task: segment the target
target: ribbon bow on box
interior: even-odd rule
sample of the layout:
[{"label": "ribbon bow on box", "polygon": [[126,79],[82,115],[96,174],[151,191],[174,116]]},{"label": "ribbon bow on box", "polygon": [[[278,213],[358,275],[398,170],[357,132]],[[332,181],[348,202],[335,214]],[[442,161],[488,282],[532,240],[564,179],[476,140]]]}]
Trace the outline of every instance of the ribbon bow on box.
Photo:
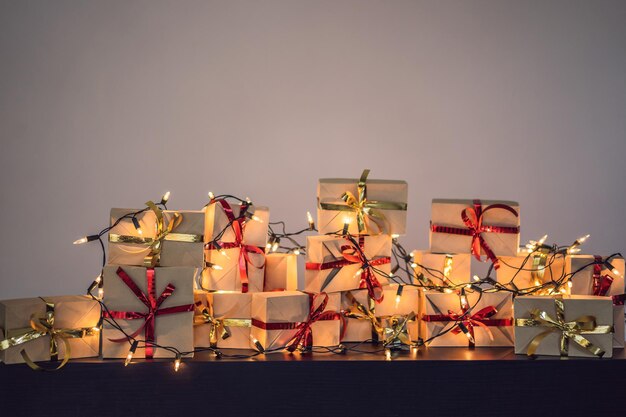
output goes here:
[{"label": "ribbon bow on box", "polygon": [[412,312],[407,315],[395,315],[383,318],[385,321],[383,347],[398,348],[403,345],[412,347],[413,343],[408,333],[408,324],[416,319],[415,312]]},{"label": "ribbon bow on box", "polygon": [[349,291],[345,294],[351,304],[350,307],[342,312],[345,317],[360,320],[366,320],[370,321],[372,328],[372,339],[375,341],[383,340],[384,329],[381,324],[381,320],[375,316],[375,306],[372,299],[368,296],[368,300],[370,305],[366,307],[357,300],[352,293]]},{"label": "ribbon bow on box", "polygon": [[[600,296],[607,296],[614,280],[614,278],[608,274],[602,275],[602,270],[606,268],[605,260],[599,255],[594,256],[592,289],[593,295]],[[614,305],[623,305],[626,298],[626,294],[622,293],[622,294],[613,295],[612,298]]]},{"label": "ribbon bow on box", "polygon": [[[251,319],[226,318],[229,314],[228,312],[217,319],[214,315],[213,305],[210,301],[206,307],[201,301],[195,302],[196,309],[196,313],[194,316],[194,325],[211,324],[211,329],[209,335],[210,348],[216,348],[220,337],[223,341],[232,335],[230,327],[251,327]],[[235,305],[232,310],[238,307]]]}]

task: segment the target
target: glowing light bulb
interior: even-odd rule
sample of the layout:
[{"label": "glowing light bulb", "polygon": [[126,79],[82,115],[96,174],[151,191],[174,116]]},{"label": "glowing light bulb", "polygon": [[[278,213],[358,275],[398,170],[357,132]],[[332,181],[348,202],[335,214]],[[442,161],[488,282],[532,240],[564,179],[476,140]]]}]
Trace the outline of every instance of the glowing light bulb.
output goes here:
[{"label": "glowing light bulb", "polygon": [[412,269],[413,268],[414,269],[418,267],[418,264],[414,262],[413,261],[410,265]]},{"label": "glowing light bulb", "polygon": [[342,235],[344,235],[348,234],[349,228],[351,222],[351,218],[346,216],[343,220],[344,220],[344,224],[342,232]]},{"label": "glowing light bulb", "polygon": [[543,245],[547,239],[548,235],[547,234],[545,235],[538,241],[539,245]]},{"label": "glowing light bulb", "polygon": [[103,288],[99,288],[98,291],[98,297],[99,299],[103,299],[104,294],[104,290]]},{"label": "glowing light bulb", "polygon": [[401,301],[401,297],[400,295],[396,295],[395,300],[395,306],[397,309]]},{"label": "glowing light bulb", "polygon": [[451,288],[446,288],[445,287],[444,292],[450,294],[454,292]]},{"label": "glowing light bulb", "polygon": [[481,279],[478,275],[474,275],[473,277],[474,281],[478,281],[477,282],[481,280]]},{"label": "glowing light bulb", "polygon": [[293,252],[293,254],[297,255],[301,255],[299,254],[301,253],[299,249],[295,249]]},{"label": "glowing light bulb", "polygon": [[96,326],[95,326],[90,329],[94,332],[99,332],[100,330],[100,328]]},{"label": "glowing light bulb", "polygon": [[180,354],[177,354],[174,363],[174,368],[175,372],[178,372],[180,368],[181,362],[182,359]]},{"label": "glowing light bulb", "polygon": [[230,258],[227,253],[225,249],[221,249],[219,252],[220,254],[228,259],[230,259]]},{"label": "glowing light bulb", "polygon": [[400,235],[398,234],[391,234],[391,237],[392,239],[396,239],[400,237]]},{"label": "glowing light bulb", "polygon": [[271,241],[270,243],[269,241],[266,245],[266,249],[269,249],[267,250],[271,249],[272,245]]},{"label": "glowing light bulb", "polygon": [[208,196],[211,202],[212,201],[215,199],[215,196],[213,192],[209,191],[208,194]]},{"label": "glowing light bulb", "polygon": [[567,292],[566,288],[560,288],[560,292],[563,294],[566,294]]},{"label": "glowing light bulb", "polygon": [[131,361],[136,350],[138,345],[138,341],[134,340],[132,344],[130,349],[125,360],[124,366],[128,366],[128,365]]},{"label": "glowing light bulb", "polygon": [[263,220],[259,217],[255,215],[253,215],[252,214],[251,219],[260,223],[263,223]]},{"label": "glowing light bulb", "polygon": [[567,284],[568,288],[569,288],[571,289],[573,285],[572,281],[568,281]]},{"label": "glowing light bulb", "polygon": [[355,277],[359,277],[362,273],[363,272],[362,268],[359,268],[355,273]]},{"label": "glowing light bulb", "polygon": [[463,309],[465,309],[469,307],[468,301],[466,295],[464,294],[463,293],[460,297],[460,302]]},{"label": "glowing light bulb", "polygon": [[621,277],[620,271],[616,268],[613,268],[611,271],[613,274],[619,277]]},{"label": "glowing light bulb", "polygon": [[170,191],[167,191],[163,196],[161,200],[161,203],[164,204],[169,200],[171,194]]},{"label": "glowing light bulb", "polygon": [[102,280],[102,275],[98,275],[95,279],[94,281],[96,284],[100,284],[100,283]]},{"label": "glowing light bulb", "polygon": [[397,309],[400,303],[404,287],[403,285],[398,285],[398,288],[396,292],[395,302],[395,306]]},{"label": "glowing light bulb", "polygon": [[387,361],[391,361],[392,359],[391,350],[389,349],[385,349],[385,360]]},{"label": "glowing light bulb", "polygon": [[278,239],[272,244],[271,249],[272,252],[276,252],[278,250],[279,246],[279,241]]},{"label": "glowing light bulb", "polygon": [[264,349],[260,341],[251,335],[250,336],[251,339],[253,344],[259,352],[264,352]]},{"label": "glowing light bulb", "polygon": [[223,267],[217,264],[212,264],[210,265],[211,269],[216,270],[223,270]]},{"label": "glowing light bulb", "polygon": [[314,229],[315,225],[313,218],[310,212],[308,210],[307,213],[307,219],[309,226],[310,229]]},{"label": "glowing light bulb", "polygon": [[73,242],[74,245],[83,244],[89,241],[87,237],[83,237],[79,239],[78,239]]},{"label": "glowing light bulb", "polygon": [[580,244],[584,243],[590,236],[589,234],[586,235],[577,239],[577,242]]}]

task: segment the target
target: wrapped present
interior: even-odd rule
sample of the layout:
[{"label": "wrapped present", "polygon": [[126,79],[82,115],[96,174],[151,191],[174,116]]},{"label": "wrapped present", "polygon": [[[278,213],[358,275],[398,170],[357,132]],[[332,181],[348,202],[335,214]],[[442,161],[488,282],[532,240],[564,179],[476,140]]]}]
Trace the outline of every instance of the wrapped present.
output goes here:
[{"label": "wrapped present", "polygon": [[265,262],[265,272],[264,291],[288,290],[291,291],[298,289],[297,255],[293,254],[279,253],[271,253],[266,255]]},{"label": "wrapped present", "polygon": [[610,297],[591,296],[567,296],[563,297],[535,296],[522,296],[515,299],[515,354],[585,357],[612,357],[613,329],[613,314],[612,301]]},{"label": "wrapped present", "polygon": [[[503,256],[499,257],[499,267],[496,271],[496,277],[497,281],[505,286],[515,290],[538,287],[553,280],[564,283],[565,274],[564,269],[563,255],[535,251],[531,253],[525,252],[518,252],[518,256]],[[550,291],[555,288],[552,286],[545,290]]]},{"label": "wrapped present", "polygon": [[203,291],[194,291],[194,297],[196,304],[194,319],[194,346],[201,347],[242,349],[252,349],[250,336],[251,320],[251,307],[252,293],[218,292],[211,293]]},{"label": "wrapped present", "polygon": [[200,211],[174,211],[162,210],[150,200],[146,204],[149,209],[134,217],[128,215],[140,210],[115,208],[111,210],[111,229],[109,233],[109,240],[108,263],[113,264],[151,267],[158,266],[172,266],[203,267],[205,262],[204,255],[204,246],[206,231],[205,214]]},{"label": "wrapped present", "polygon": [[427,345],[433,347],[484,347],[513,346],[514,340],[513,317],[513,303],[511,293],[505,292],[486,293],[470,292],[451,293],[430,291],[425,291],[421,313],[421,329],[422,337]]},{"label": "wrapped present", "polygon": [[203,289],[212,291],[217,290],[225,291],[258,292],[263,291],[264,281],[265,253],[269,220],[269,209],[262,207],[254,207],[248,204],[232,205],[225,200],[219,199],[214,201],[206,207],[207,221],[209,225],[209,231],[208,235],[211,243],[207,247],[207,259],[209,267],[204,270],[202,280]]},{"label": "wrapped present", "polygon": [[308,292],[333,292],[346,291],[363,288],[367,288],[371,298],[380,301],[383,295],[382,286],[387,283],[390,274],[391,252],[391,239],[388,235],[368,236],[349,236],[341,237],[328,235],[326,236],[308,236],[306,257],[304,289]]},{"label": "wrapped present", "polygon": [[65,365],[70,358],[94,357],[99,355],[99,336],[100,304],[89,296],[59,296],[6,300],[0,302],[0,361],[7,364],[26,363],[34,369],[42,369],[35,362],[62,360],[56,369]]},{"label": "wrapped present", "polygon": [[149,268],[126,266],[106,265],[103,271],[104,291],[104,303],[109,310],[103,313],[106,319],[114,319],[123,332],[105,320],[103,324],[102,345],[102,354],[104,358],[123,358],[127,356],[129,347],[127,335],[147,343],[133,355],[140,358],[175,357],[173,352],[153,346],[153,344],[173,347],[182,352],[193,352],[193,326],[194,304],[193,284],[197,269],[187,267],[169,267]]},{"label": "wrapped present", "polygon": [[497,256],[516,256],[519,245],[519,204],[515,202],[497,201],[433,199],[430,230],[430,251],[434,253],[470,253],[480,260],[483,254],[498,268]]},{"label": "wrapped present", "polygon": [[348,231],[352,235],[363,234],[405,234],[408,187],[406,181],[388,180],[367,180],[369,170],[364,170],[360,179],[320,179],[318,183],[318,208],[317,212],[319,233],[324,234],[341,232],[347,219],[350,223]]},{"label": "wrapped present", "polygon": [[375,314],[376,303],[370,298],[366,289],[343,292],[341,298],[341,311],[345,318],[346,324],[344,334],[341,340],[343,342],[361,342],[370,340],[375,341],[383,341],[384,329],[379,318]]},{"label": "wrapped present", "polygon": [[258,342],[266,352],[273,350],[285,348],[291,351],[301,348],[305,349],[312,346],[324,346],[328,347],[339,345],[341,338],[341,330],[343,326],[343,317],[340,312],[340,293],[330,294],[325,293],[315,294],[309,294],[296,291],[274,292],[256,293],[252,294],[252,326],[251,333],[253,340]]},{"label": "wrapped present", "polygon": [[413,258],[414,262],[418,266],[413,270],[418,278],[420,273],[428,280],[438,285],[457,285],[470,282],[471,272],[471,256],[468,254],[439,254],[426,251],[413,251]]},{"label": "wrapped present", "polygon": [[384,346],[389,347],[412,346],[418,339],[418,325],[419,291],[417,287],[406,285],[392,284],[383,287],[384,291],[384,296],[382,300],[375,308],[375,315],[380,321],[383,331],[383,337],[382,341]]}]

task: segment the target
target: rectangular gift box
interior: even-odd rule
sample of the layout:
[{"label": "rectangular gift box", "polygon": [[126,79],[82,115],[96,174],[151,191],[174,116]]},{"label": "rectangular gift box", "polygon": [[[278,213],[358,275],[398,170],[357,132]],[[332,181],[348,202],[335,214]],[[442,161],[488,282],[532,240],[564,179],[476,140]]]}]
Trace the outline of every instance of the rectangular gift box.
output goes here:
[{"label": "rectangular gift box", "polygon": [[344,237],[319,235],[321,236],[307,236],[307,244],[304,286],[305,291],[315,293],[324,291],[329,292],[335,292],[359,289],[363,278],[370,274],[376,278],[383,285],[387,284],[391,268],[390,260],[391,252],[391,238],[386,235],[354,237],[355,243],[362,247],[362,251],[372,267],[369,272],[357,273],[364,264],[353,257],[357,255],[354,243]]},{"label": "rectangular gift box", "polygon": [[[197,269],[188,267],[166,267],[148,268],[129,266],[106,265],[103,270],[104,296],[103,301],[119,326],[129,335],[139,330],[135,338],[141,340],[147,340],[149,325],[145,317],[139,316],[154,312],[154,342],[159,345],[173,347],[183,352],[193,351],[194,281]],[[105,320],[103,324],[102,347],[102,357],[107,358],[125,358],[129,351],[130,345],[125,339],[125,335]],[[175,353],[154,347],[152,357],[173,357]],[[139,358],[149,357],[150,349],[140,344],[139,349],[134,353],[134,357]],[[117,314],[123,318],[115,318]],[[113,341],[121,338],[121,342]],[[126,282],[127,277],[131,282]]]},{"label": "rectangular gift box", "polygon": [[[210,347],[240,349],[253,349],[250,336],[251,322],[251,303],[252,293],[194,291],[194,298],[196,302],[196,314],[194,318],[194,347]],[[210,317],[204,315],[209,313]]]},{"label": "rectangular gift box", "polygon": [[413,343],[418,340],[419,333],[418,316],[420,292],[418,288],[413,286],[404,285],[398,298],[398,292],[399,284],[391,284],[383,287],[383,300],[375,305],[375,315],[381,320],[381,324],[385,331],[385,338],[391,329],[391,318],[399,316],[406,317],[412,315],[416,317],[407,324],[408,336]]},{"label": "rectangular gift box", "polygon": [[[475,209],[473,200],[455,199],[433,199],[431,213],[430,246],[430,251],[434,253],[471,253],[473,237],[470,228],[465,224],[462,214],[467,208],[466,213],[470,213]],[[482,226],[503,227],[510,231],[517,229],[517,233],[507,233],[485,230],[481,231],[481,236],[496,256],[516,256],[518,251],[520,237],[519,232],[520,221],[519,214],[519,206],[518,202],[485,200],[481,202],[483,212],[481,222]],[[506,209],[497,206],[488,208],[493,205],[501,205],[508,206],[516,212],[517,216]],[[481,255],[487,254],[481,245]],[[471,222],[476,225],[476,218]]]},{"label": "rectangular gift box", "polygon": [[[556,328],[540,323],[533,325],[530,321],[532,312],[547,314],[549,320],[558,322],[557,307],[557,301],[563,302],[563,325],[567,326],[591,315],[596,326],[595,334],[584,331],[579,335],[604,352],[604,357],[612,357],[613,337],[612,332],[603,332],[608,328],[613,328],[613,305],[610,297],[588,296],[575,295],[558,298],[547,296],[521,296],[515,298],[515,354],[526,354],[534,339],[539,343],[535,352],[536,355],[561,356],[560,342],[563,332]],[[582,347],[571,338],[567,338],[568,351],[567,356],[578,357],[593,357],[597,356]],[[553,330],[542,339],[535,339],[539,336],[549,330]]]},{"label": "rectangular gift box", "polygon": [[[406,206],[408,194],[408,186],[405,181],[393,180],[375,180],[366,179],[366,201],[365,208],[370,202],[371,208],[370,214],[364,213],[366,229],[359,231],[356,211],[350,209],[348,204],[341,197],[348,191],[357,201],[359,197],[359,179],[348,179],[326,178],[319,179],[317,193],[318,204],[317,215],[317,223],[320,234],[340,232],[343,228],[347,218],[350,222],[348,230],[350,234],[395,234],[402,235],[406,233]],[[329,209],[339,206],[345,207],[345,210]],[[385,202],[387,208],[376,208],[376,203],[381,203],[380,207],[385,207]]]},{"label": "rectangular gift box", "polygon": [[471,278],[471,254],[441,254],[424,251],[413,251],[413,259],[417,266],[415,269],[416,274],[422,274],[428,279],[437,285],[442,285],[448,282],[456,285],[470,282]]},{"label": "rectangular gift box", "polygon": [[284,253],[271,253],[266,255],[265,262],[265,270],[264,291],[288,290],[291,291],[298,289],[298,284],[297,255]]},{"label": "rectangular gift box", "polygon": [[[56,296],[7,300],[0,301],[0,340],[3,340],[24,335],[35,330],[30,326],[31,315],[38,319],[46,317],[46,302],[54,304],[54,329],[92,329],[90,333],[81,338],[67,338],[71,351],[71,358],[95,357],[99,355],[99,331],[92,331],[94,327],[98,325],[100,317],[100,304],[88,296],[77,295],[73,296]],[[47,361],[51,360],[50,343],[50,336],[46,335],[30,341],[0,351],[0,361],[7,364],[22,363],[25,361],[20,353],[23,349],[33,362]],[[58,359],[66,358],[65,343],[57,338]]]},{"label": "rectangular gift box", "polygon": [[467,335],[457,323],[461,323],[468,331],[473,328],[474,347],[492,347],[513,346],[514,342],[513,311],[513,302],[511,293],[505,292],[486,293],[470,292],[465,293],[470,313],[465,316],[463,321],[459,321],[464,311],[460,294],[430,291],[425,291],[420,315],[421,321],[421,335],[429,347],[467,347],[472,345]]},{"label": "rectangular gift box", "polygon": [[[203,267],[205,262],[204,256],[204,244],[208,229],[205,219],[205,214],[201,211],[179,211],[163,210],[163,231],[167,231],[171,224],[172,230],[163,237],[158,266],[170,266]],[[134,225],[131,218],[123,219],[109,231],[108,260],[110,264],[145,266],[144,260],[151,252],[150,244],[157,235],[157,217],[153,210],[148,210],[137,216],[140,228],[140,232]],[[110,216],[111,225],[124,216],[139,211],[135,209],[128,209],[112,208]]]},{"label": "rectangular gift box", "polygon": [[[298,330],[294,328],[278,329],[276,327],[295,327],[299,324],[308,320],[311,307],[311,297],[315,297],[315,307],[321,302],[323,295],[319,294],[315,296],[297,291],[282,291],[278,292],[252,293],[251,315],[252,319],[252,325],[251,332],[252,338],[258,340],[266,351],[285,347],[291,341]],[[326,320],[318,320],[311,324],[313,346],[335,346],[340,343],[341,321],[338,316],[340,314],[341,298],[339,293],[328,294],[328,302],[324,312],[337,312],[337,317],[330,317]]]},{"label": "rectangular gift box", "polygon": [[346,327],[343,333],[342,342],[361,342],[369,340],[378,341],[380,337],[377,331],[376,327],[381,330],[380,321],[375,315],[375,301],[369,297],[367,289],[356,290],[341,292],[341,309],[346,315]]}]

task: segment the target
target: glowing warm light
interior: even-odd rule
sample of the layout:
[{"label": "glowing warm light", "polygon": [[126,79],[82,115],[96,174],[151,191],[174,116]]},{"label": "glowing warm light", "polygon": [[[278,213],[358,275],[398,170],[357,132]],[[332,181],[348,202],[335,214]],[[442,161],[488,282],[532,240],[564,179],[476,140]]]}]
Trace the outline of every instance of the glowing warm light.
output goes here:
[{"label": "glowing warm light", "polygon": [[355,273],[355,277],[357,277],[361,275],[363,271],[362,268],[359,268]]},{"label": "glowing warm light", "polygon": [[460,297],[460,302],[463,309],[465,309],[469,307],[468,301],[466,296],[463,293]]},{"label": "glowing warm light", "polygon": [[245,199],[248,204],[248,205],[252,204],[252,203],[249,197],[245,196],[247,197]]},{"label": "glowing warm light", "polygon": [[396,295],[395,300],[395,307],[397,308],[399,305],[401,301],[401,295]]},{"label": "glowing warm light", "polygon": [[412,266],[410,267],[414,269],[418,267],[417,263],[413,262],[409,265]]},{"label": "glowing warm light", "polygon": [[586,235],[577,239],[578,244],[581,244],[585,242],[590,236],[589,234]]},{"label": "glowing warm light", "polygon": [[262,345],[259,340],[255,338],[251,335],[250,336],[252,342],[259,352],[264,352],[264,349]]},{"label": "glowing warm light", "polygon": [[310,229],[314,229],[314,221],[312,216],[310,212],[308,210],[307,213],[307,219],[309,226]]},{"label": "glowing warm light", "polygon": [[385,349],[385,359],[386,361],[390,361],[392,360],[391,351],[390,349]]},{"label": "glowing warm light", "polygon": [[545,235],[538,241],[539,245],[543,245],[547,239],[548,235],[547,234]]},{"label": "glowing warm light", "polygon": [[571,289],[573,285],[572,281],[568,281],[567,284],[567,286]]},{"label": "glowing warm light", "polygon": [[278,250],[279,246],[279,242],[278,240],[276,241],[272,244],[271,249],[272,252],[276,252]]},{"label": "glowing warm light", "polygon": [[131,361],[136,350],[138,345],[138,341],[134,340],[132,344],[130,349],[125,360],[124,366],[128,366],[128,365]]},{"label": "glowing warm light", "polygon": [[170,191],[167,191],[163,196],[161,200],[161,203],[166,204],[169,199],[171,194]]},{"label": "glowing warm light", "polygon": [[269,241],[266,245],[266,249],[269,249],[267,250],[271,249],[272,245],[271,241],[270,243]]},{"label": "glowing warm light", "polygon": [[391,237],[392,239],[396,239],[400,237],[400,235],[398,234],[392,234]]},{"label": "glowing warm light", "polygon": [[103,288],[99,288],[98,291],[98,298],[101,299],[103,298],[104,294],[104,290]]},{"label": "glowing warm light", "polygon": [[621,276],[620,272],[617,268],[613,268],[611,271],[613,274],[619,277]]},{"label": "glowing warm light", "polygon": [[478,275],[474,275],[473,277],[474,281],[480,281],[481,279]]},{"label": "glowing warm light", "polygon": [[102,277],[103,276],[99,275],[95,278],[94,282],[97,284],[100,284],[101,280],[102,282]]},{"label": "glowing warm light", "polygon": [[293,252],[293,254],[298,255],[302,254],[301,253],[299,249],[295,249]]},{"label": "glowing warm light", "polygon": [[83,237],[79,239],[78,239],[73,242],[74,245],[83,244],[89,241],[87,237]]},{"label": "glowing warm light", "polygon": [[450,294],[454,292],[451,288],[446,288],[445,287],[444,292]]},{"label": "glowing warm light", "polygon": [[220,254],[228,259],[230,259],[230,258],[227,253],[225,249],[221,249],[219,252]]},{"label": "glowing warm light", "polygon": [[178,372],[180,368],[182,358],[181,360],[181,358],[180,354],[177,354],[176,358],[174,362],[174,368],[175,372]]},{"label": "glowing warm light", "polygon": [[211,269],[216,270],[223,270],[223,267],[217,264],[212,264],[210,265]]},{"label": "glowing warm light", "polygon": [[209,191],[208,194],[208,196],[211,201],[215,199],[215,196],[213,192]]},{"label": "glowing warm light", "polygon": [[251,219],[260,223],[263,223],[263,220],[259,217],[255,215],[253,215],[252,214]]}]

